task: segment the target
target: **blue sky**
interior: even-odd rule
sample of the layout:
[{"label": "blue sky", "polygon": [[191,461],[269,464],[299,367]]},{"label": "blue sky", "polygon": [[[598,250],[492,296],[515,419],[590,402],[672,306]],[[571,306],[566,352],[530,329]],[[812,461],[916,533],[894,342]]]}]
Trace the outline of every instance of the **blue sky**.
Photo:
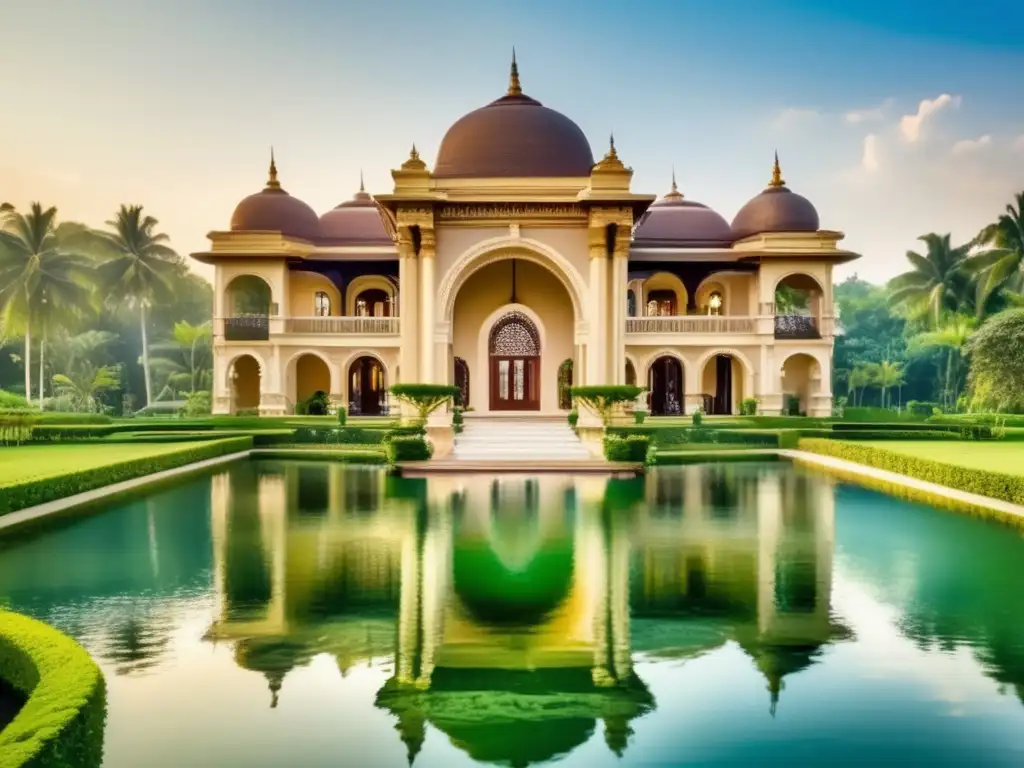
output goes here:
[{"label": "blue sky", "polygon": [[634,189],[659,194],[667,191],[673,164],[683,192],[731,217],[769,178],[772,151],[778,148],[787,182],[818,205],[823,226],[847,232],[847,245],[865,254],[850,270],[879,281],[903,269],[903,254],[923,232],[937,230],[965,239],[996,215],[1024,185],[1024,8],[1013,2],[695,2],[444,2],[216,0],[140,1],[9,0],[4,11],[3,71],[16,74],[4,89],[0,139],[0,197],[21,206],[35,199],[58,206],[61,216],[100,224],[122,202],[142,202],[160,221],[182,253],[206,248],[205,232],[226,227],[236,200],[263,187],[269,144],[275,145],[283,186],[321,212],[352,195],[362,166],[370,192],[390,189],[390,175],[414,141],[430,164],[446,128],[460,116],[504,92],[511,46],[516,45],[525,92],[578,121],[600,156],[613,129],[620,156],[635,169]]}]

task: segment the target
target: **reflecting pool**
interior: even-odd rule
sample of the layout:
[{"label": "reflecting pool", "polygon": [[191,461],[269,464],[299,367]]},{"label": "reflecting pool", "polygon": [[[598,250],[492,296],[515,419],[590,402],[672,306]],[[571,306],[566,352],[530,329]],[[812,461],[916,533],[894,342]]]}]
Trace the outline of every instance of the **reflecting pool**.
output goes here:
[{"label": "reflecting pool", "polygon": [[885,764],[1024,765],[1024,539],[1014,530],[906,502],[782,463],[713,465],[661,469],[644,478],[474,476],[403,480],[373,469],[267,460],[240,463],[165,491],[0,545],[0,602],[71,632],[101,662],[110,688],[105,765],[112,768],[258,766],[527,766],[558,762],[565,766]]}]

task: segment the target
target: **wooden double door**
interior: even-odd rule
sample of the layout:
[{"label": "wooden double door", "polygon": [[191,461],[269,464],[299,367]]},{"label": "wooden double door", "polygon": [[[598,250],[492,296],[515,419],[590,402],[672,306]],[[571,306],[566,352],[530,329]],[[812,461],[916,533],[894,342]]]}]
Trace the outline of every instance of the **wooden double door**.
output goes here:
[{"label": "wooden double door", "polygon": [[540,360],[539,356],[507,357],[491,356],[491,374],[490,411],[540,410]]}]

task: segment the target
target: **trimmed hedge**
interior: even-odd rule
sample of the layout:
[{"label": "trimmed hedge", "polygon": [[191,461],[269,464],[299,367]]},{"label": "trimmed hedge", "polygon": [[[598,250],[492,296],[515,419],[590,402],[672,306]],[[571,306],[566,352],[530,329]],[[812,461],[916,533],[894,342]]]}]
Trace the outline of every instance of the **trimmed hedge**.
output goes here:
[{"label": "trimmed hedge", "polygon": [[908,456],[875,447],[840,441],[807,438],[799,441],[798,449],[818,454],[846,460],[889,471],[963,491],[1024,505],[1024,478],[990,471],[965,468],[932,460]]},{"label": "trimmed hedge", "polygon": [[656,454],[653,463],[658,466],[668,466],[702,464],[711,462],[718,463],[768,462],[779,460],[779,455],[772,453],[752,453],[744,451],[737,451],[733,452],[717,450],[713,446],[704,451],[670,451]]},{"label": "trimmed hedge", "polygon": [[55,477],[51,477],[0,487],[0,515],[74,495],[112,484],[218,457],[247,450],[252,448],[252,437],[237,437],[219,440],[161,455],[131,460]]},{"label": "trimmed hedge", "polygon": [[261,449],[252,454],[253,458],[258,459],[331,461],[350,464],[383,464],[387,461],[384,451],[354,450],[325,450],[314,448],[278,448]]},{"label": "trimmed hedge", "polygon": [[391,438],[387,443],[387,458],[390,463],[418,461],[425,461],[430,459],[433,452],[432,447],[423,437],[415,436],[397,436]]},{"label": "trimmed hedge", "polygon": [[31,439],[34,442],[62,441],[104,437],[119,431],[119,426],[112,424],[64,424],[38,423],[33,429]]},{"label": "trimmed hedge", "polygon": [[0,675],[7,684],[27,697],[27,701],[14,719],[0,733],[0,766],[7,768],[97,768],[102,764],[104,728],[106,717],[106,686],[99,668],[85,650],[71,638],[39,621],[14,613],[0,610]]},{"label": "trimmed hedge", "polygon": [[61,412],[51,412],[43,411],[39,413],[39,424],[62,425],[70,425],[77,424],[81,425],[90,424],[94,425],[109,424],[113,422],[110,416],[103,414],[71,413]]},{"label": "trimmed hedge", "polygon": [[606,460],[613,462],[622,462],[646,464],[648,460],[648,453],[651,443],[650,438],[642,435],[631,435],[623,437],[615,435],[606,435],[603,440],[603,450]]}]

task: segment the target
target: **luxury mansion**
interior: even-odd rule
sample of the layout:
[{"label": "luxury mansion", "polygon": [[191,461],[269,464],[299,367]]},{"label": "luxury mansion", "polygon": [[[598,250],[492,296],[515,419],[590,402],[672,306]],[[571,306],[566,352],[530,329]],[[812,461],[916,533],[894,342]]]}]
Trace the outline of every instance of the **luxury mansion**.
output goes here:
[{"label": "luxury mansion", "polygon": [[455,383],[474,414],[529,411],[552,415],[570,408],[569,384],[639,383],[649,388],[640,404],[653,414],[736,413],[744,399],[757,398],[760,412],[830,413],[834,322],[832,266],[858,257],[838,247],[843,233],[820,228],[816,208],[784,183],[777,157],[768,186],[743,206],[730,224],[720,214],[672,189],[661,199],[631,190],[632,171],[618,157],[613,143],[596,163],[586,136],[573,121],[523,93],[514,60],[508,90],[502,97],[458,119],[445,134],[431,169],[414,149],[397,171],[391,193],[372,196],[364,190],[321,216],[281,187],[273,157],[266,187],[238,203],[227,231],[210,232],[211,249],[192,256],[215,267],[215,413],[286,414],[320,390],[353,415],[387,412],[389,387],[396,382]]}]

